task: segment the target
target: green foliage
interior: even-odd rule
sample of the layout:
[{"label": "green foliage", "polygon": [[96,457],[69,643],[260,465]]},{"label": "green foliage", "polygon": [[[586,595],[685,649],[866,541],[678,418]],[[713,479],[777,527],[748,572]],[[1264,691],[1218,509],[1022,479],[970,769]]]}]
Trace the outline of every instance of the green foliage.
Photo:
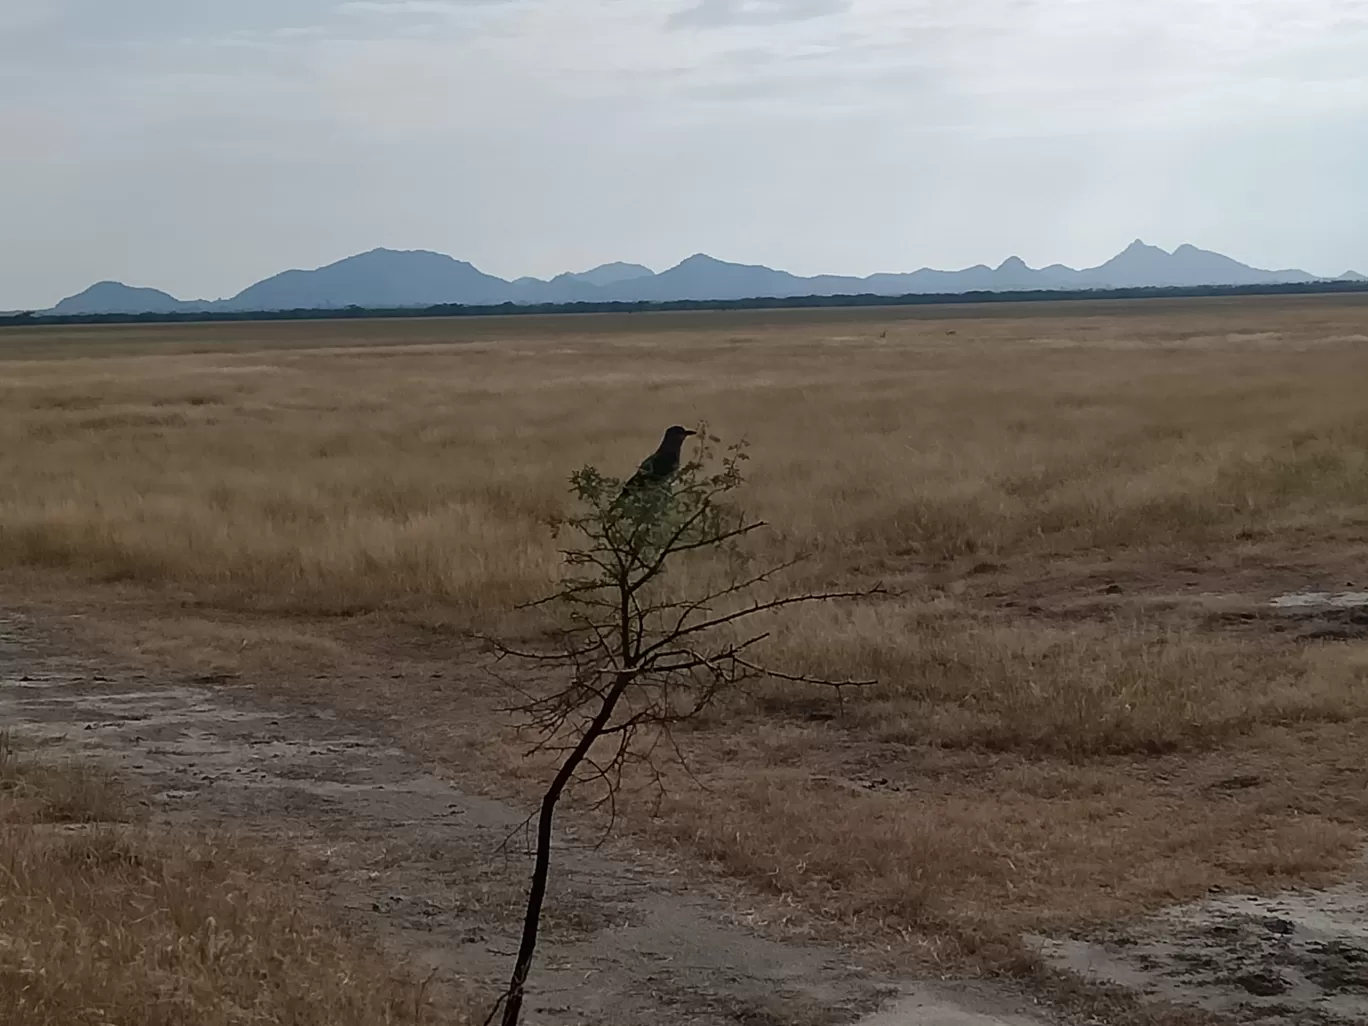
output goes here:
[{"label": "green foliage", "polygon": [[[659,614],[683,611],[685,604],[646,600],[646,595],[659,592],[672,564],[693,554],[721,562],[730,573],[740,571],[748,562],[739,540],[764,524],[748,520],[732,495],[743,483],[742,465],[748,458],[744,441],[726,447],[715,469],[709,470],[721,441],[700,423],[694,444],[694,455],[667,480],[624,491],[624,482],[585,465],[571,476],[571,490],[580,510],[555,524],[556,534],[571,533],[574,540],[561,550],[567,572],[556,595],[550,599],[567,611],[571,629],[616,629],[618,653],[629,666],[640,643],[650,631],[648,612]],[[635,621],[636,631],[622,629],[626,620]]]},{"label": "green foliage", "polygon": [[[517,687],[523,701],[511,709],[536,738],[534,749],[560,753],[561,762],[544,795],[538,815],[536,855],[518,957],[503,1002],[503,1026],[518,1026],[547,889],[555,808],[571,782],[596,784],[601,790],[596,805],[614,811],[627,766],[639,766],[660,796],[665,783],[655,760],[661,744],[682,761],[671,727],[697,717],[725,693],[760,675],[835,687],[869,682],[824,681],[776,672],[752,661],[751,650],[770,636],[767,630],[746,630],[746,622],[796,604],[857,597],[856,593],[809,593],[779,597],[758,596],[789,563],[751,570],[739,542],[765,523],[749,519],[731,497],[742,482],[745,442],[726,448],[717,470],[707,470],[720,441],[700,424],[692,457],[667,478],[625,491],[623,482],[586,465],[571,476],[571,488],[580,510],[553,526],[574,536],[563,552],[567,572],[557,592],[536,605],[553,606],[564,615],[555,652],[528,653],[494,642],[499,653],[568,671],[539,694]],[[719,573],[678,575],[679,562],[692,557],[714,561]]]}]

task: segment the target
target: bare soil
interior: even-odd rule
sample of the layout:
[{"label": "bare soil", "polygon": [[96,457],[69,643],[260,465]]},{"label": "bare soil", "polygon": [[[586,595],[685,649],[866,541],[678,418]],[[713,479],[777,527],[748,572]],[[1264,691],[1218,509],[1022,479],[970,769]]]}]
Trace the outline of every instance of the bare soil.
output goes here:
[{"label": "bare soil", "polygon": [[[1356,603],[1332,600],[1368,588],[1368,548],[1358,527],[1340,537],[1280,537],[1195,551],[1192,547],[1092,556],[1073,554],[1055,560],[1029,559],[1016,563],[963,560],[926,576],[923,582],[967,604],[1004,618],[1048,622],[1135,621],[1216,632],[1234,632],[1282,641],[1352,640],[1368,637],[1368,618]],[[1324,595],[1328,601],[1280,602],[1285,596]]]},{"label": "bare soil", "polygon": [[[252,831],[316,858],[318,884],[362,925],[449,980],[497,990],[512,959],[528,864],[518,829],[526,813],[497,779],[509,765],[485,765],[494,698],[477,656],[459,657],[446,635],[392,637],[394,623],[347,622],[347,644],[330,647],[333,632],[306,621],[281,621],[278,635],[263,636],[256,618],[169,619],[133,596],[71,621],[74,602],[40,602],[30,590],[27,612],[0,620],[0,718],[63,747],[99,755],[142,781],[155,817]],[[902,949],[883,934],[864,944],[847,929],[824,929],[784,887],[756,888],[699,868],[695,851],[677,859],[637,829],[598,849],[599,834],[567,813],[562,853],[530,1009],[533,1023],[787,1023],[962,1026],[1035,1026],[1043,1022],[1112,1022],[1092,997],[1071,1008],[1057,979],[1042,988],[1050,1012],[997,986],[963,978],[964,962],[950,957],[939,981],[922,940]],[[1286,870],[1270,871],[1262,898],[1240,887],[1271,854],[1230,849],[1227,868],[1193,876],[1214,903],[1149,899],[1155,880],[1069,875],[1079,907],[1053,911],[1063,884],[1023,885],[1007,909],[1050,968],[1163,1003],[1133,1022],[1281,1021],[1327,1026],[1362,1020],[1363,886],[1308,862],[1305,887],[1278,894]],[[1298,635],[1356,627],[1361,610],[1325,601],[1278,603],[1279,596],[1318,591],[1333,595],[1358,586],[1366,560],[1351,544],[1273,555],[1252,544],[1244,553],[1065,562],[1055,566],[946,567],[923,580],[992,617],[1116,620],[1158,608],[1176,629],[1235,630],[1255,644],[1296,642]],[[1205,819],[1254,822],[1265,810],[1300,810],[1309,830],[1330,821],[1361,824],[1368,779],[1356,724],[1314,723],[1272,731],[1254,747],[1121,760],[1112,769],[1133,783],[1115,797],[1129,845],[1154,847],[1200,804]],[[875,800],[954,810],[1003,792],[1022,774],[1046,772],[1016,757],[864,740],[819,721],[804,729],[837,729],[841,743],[806,751],[804,776],[845,803]],[[1318,738],[1315,765],[1301,761],[1302,734]],[[1259,925],[1280,915],[1295,927],[1281,933]],[[1187,902],[1146,919],[1131,910]],[[1243,905],[1272,899],[1275,912],[1251,912]]]},{"label": "bare soil", "polygon": [[[399,750],[324,710],[294,711],[261,707],[255,694],[213,674],[177,681],[110,667],[71,652],[22,616],[0,615],[0,721],[58,752],[98,758],[139,784],[153,819],[187,826],[242,829],[307,854],[319,886],[356,921],[435,974],[439,984],[497,991],[514,954],[527,866],[519,809],[468,793]],[[1009,999],[981,983],[907,982],[877,952],[796,940],[782,928],[787,913],[771,901],[640,851],[596,843],[571,829],[562,838],[527,1022],[549,1026],[602,1024],[836,1026],[884,1009],[874,1023],[941,1023],[945,1026],[1032,1026],[1023,1001]]]},{"label": "bare soil", "polygon": [[1368,887],[1360,880],[1327,889],[1291,891],[1267,897],[1224,894],[1203,902],[1171,909],[1139,924],[1111,928],[1088,937],[1037,940],[1038,947],[1053,963],[1072,972],[1135,989],[1153,997],[1192,1004],[1217,1012],[1238,1015],[1241,1021],[1333,1026],[1368,1021]]}]

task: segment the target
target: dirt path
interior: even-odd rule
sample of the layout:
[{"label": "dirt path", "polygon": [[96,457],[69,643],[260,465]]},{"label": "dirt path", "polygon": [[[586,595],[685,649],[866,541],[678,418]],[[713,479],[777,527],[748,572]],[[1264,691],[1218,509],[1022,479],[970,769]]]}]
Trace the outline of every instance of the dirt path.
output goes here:
[{"label": "dirt path", "polygon": [[1328,889],[1291,891],[1269,897],[1234,894],[1169,909],[1143,922],[1119,925],[1082,938],[1036,938],[1037,946],[1052,962],[1079,975],[1092,976],[1153,996],[1234,1016],[1239,1021],[1295,1023],[1299,1026],[1343,1026],[1368,1022],[1368,886],[1357,880]]},{"label": "dirt path", "polygon": [[[470,980],[495,990],[511,964],[528,862],[519,844],[503,845],[523,820],[519,810],[462,792],[396,750],[324,713],[283,713],[254,706],[252,693],[209,678],[188,682],[154,680],[143,674],[96,667],[61,648],[23,617],[0,615],[0,723],[60,749],[97,755],[144,786],[154,819],[242,829],[288,842],[315,857],[321,886],[351,915],[447,980]],[[590,847],[567,835],[559,858],[539,964],[532,980],[528,1022],[548,1026],[651,1023],[655,1026],[835,1026],[865,1020],[872,1026],[1039,1026],[1016,1003],[981,987],[900,983],[856,952],[786,940],[773,925],[782,914],[752,894],[700,879],[639,851]]]}]

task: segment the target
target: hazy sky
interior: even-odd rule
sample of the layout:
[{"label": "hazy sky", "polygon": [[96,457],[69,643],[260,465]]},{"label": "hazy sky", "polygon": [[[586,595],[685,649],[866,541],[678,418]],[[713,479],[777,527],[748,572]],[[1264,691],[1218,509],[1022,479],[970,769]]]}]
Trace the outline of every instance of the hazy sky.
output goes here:
[{"label": "hazy sky", "polygon": [[439,249],[501,276],[547,275],[621,258],[663,268],[696,251],[813,274],[952,267],[1018,254],[1031,263],[1096,264],[1138,236],[1169,249],[1186,240],[1261,266],[1368,272],[1368,1],[1352,0],[0,0],[0,308],[44,306],[103,277],[163,288],[185,298],[218,298],[287,266],[312,267],[373,246]]}]

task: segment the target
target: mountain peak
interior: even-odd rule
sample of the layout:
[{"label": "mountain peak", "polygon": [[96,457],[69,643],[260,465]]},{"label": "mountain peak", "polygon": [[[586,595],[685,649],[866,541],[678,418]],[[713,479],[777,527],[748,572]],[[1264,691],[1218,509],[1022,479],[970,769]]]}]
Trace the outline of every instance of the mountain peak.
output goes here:
[{"label": "mountain peak", "polygon": [[445,263],[464,263],[448,255],[425,249],[410,249],[400,250],[383,247],[379,247],[345,258],[327,266],[354,261],[384,261],[417,263],[422,262]]},{"label": "mountain peak", "polygon": [[[913,294],[1017,290],[1076,290],[1172,286],[1253,285],[1320,280],[1296,269],[1264,270],[1185,242],[1171,253],[1136,238],[1125,250],[1098,266],[1077,270],[1058,263],[1034,270],[1018,256],[1009,256],[993,269],[981,263],[958,270],[923,269],[908,273],[881,273],[862,278],[833,275],[804,277],[762,265],[728,262],[698,251],[660,274],[640,264],[612,262],[581,272],[566,272],[549,281],[529,277],[511,281],[484,273],[470,263],[431,250],[398,250],[380,247],[309,270],[287,270],[258,282],[229,300],[183,302],[166,293],[105,280],[57,304],[52,314],[151,313],[204,310],[259,311],[298,309],[337,309],[353,305],[375,309],[423,307],[456,304],[467,306],[583,302],[661,302],[871,294],[890,296]],[[1348,271],[1340,279],[1351,282],[1368,280]]]},{"label": "mountain peak", "polygon": [[1169,255],[1166,251],[1159,247],[1148,244],[1138,237],[1127,246],[1121,255],[1142,253],[1149,254],[1158,254]]},{"label": "mountain peak", "polygon": [[158,289],[129,286],[121,282],[110,280],[103,280],[72,296],[62,299],[52,310],[56,314],[124,313],[133,314],[171,312],[188,305],[173,296]]},{"label": "mountain peak", "polygon": [[567,273],[565,277],[594,286],[603,286],[653,276],[655,272],[643,265],[618,261],[601,264],[582,272]]},{"label": "mountain peak", "polygon": [[702,252],[697,252],[686,258],[676,265],[677,268],[719,267],[730,266],[727,262],[720,260]]}]

